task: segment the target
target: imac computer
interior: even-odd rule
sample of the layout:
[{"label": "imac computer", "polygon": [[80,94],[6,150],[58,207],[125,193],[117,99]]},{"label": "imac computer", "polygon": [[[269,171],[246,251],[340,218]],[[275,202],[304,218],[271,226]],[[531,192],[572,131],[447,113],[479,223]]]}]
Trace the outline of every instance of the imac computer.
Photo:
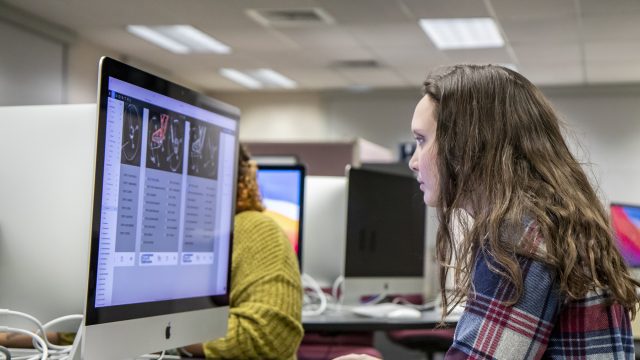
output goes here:
[{"label": "imac computer", "polygon": [[[66,315],[82,314],[87,274],[93,171],[95,158],[96,104],[60,105],[0,107],[0,134],[4,134],[0,146],[2,157],[0,197],[0,308],[29,314],[44,323]],[[0,316],[0,325],[30,330],[35,330],[34,324],[16,316]],[[73,332],[78,331],[79,321],[70,321],[50,330]]]},{"label": "imac computer", "polygon": [[81,353],[85,359],[97,360],[123,358],[204,341],[225,336],[227,327],[230,267],[238,150],[238,109],[112,59],[103,57],[100,62],[98,93],[98,116],[88,281]]},{"label": "imac computer", "polygon": [[347,170],[348,184],[347,199],[346,246],[344,266],[344,288],[343,303],[348,304],[359,304],[363,297],[396,294],[421,294],[423,290],[424,258],[426,221],[426,208],[415,179],[411,173],[385,172],[377,169],[355,168],[351,167]]},{"label": "imac computer", "polygon": [[265,214],[271,218],[283,229],[289,240],[297,256],[299,266],[302,270],[302,248],[303,244],[302,240],[304,197],[305,171],[305,166],[300,164],[292,165],[277,165],[259,165],[257,176],[258,185],[265,208]]},{"label": "imac computer", "polygon": [[610,211],[611,221],[617,245],[622,256],[630,267],[635,269],[640,268],[640,205],[634,205],[614,203],[610,205]]},{"label": "imac computer", "polygon": [[303,272],[311,276],[323,287],[331,287],[335,280],[342,275],[342,270],[344,259],[344,252],[346,225],[347,193],[347,181],[345,176],[306,176],[305,185],[305,206],[304,210],[305,218],[304,232],[305,246],[303,262]]}]

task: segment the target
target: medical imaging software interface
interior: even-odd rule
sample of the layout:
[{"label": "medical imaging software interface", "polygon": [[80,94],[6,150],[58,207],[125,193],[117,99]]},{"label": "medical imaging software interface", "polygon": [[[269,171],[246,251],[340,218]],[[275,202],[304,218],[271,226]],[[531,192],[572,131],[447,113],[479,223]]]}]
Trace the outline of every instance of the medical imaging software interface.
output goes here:
[{"label": "medical imaging software interface", "polygon": [[99,246],[95,306],[101,307],[184,298],[218,295],[226,293],[232,212],[234,168],[237,125],[236,121],[224,116],[110,77],[107,107]]}]

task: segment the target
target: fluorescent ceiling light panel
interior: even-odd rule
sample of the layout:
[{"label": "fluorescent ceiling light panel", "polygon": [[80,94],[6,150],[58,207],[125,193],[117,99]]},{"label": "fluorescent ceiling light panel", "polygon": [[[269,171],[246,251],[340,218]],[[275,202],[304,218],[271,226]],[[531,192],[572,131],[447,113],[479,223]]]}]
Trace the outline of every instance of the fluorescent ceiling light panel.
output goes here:
[{"label": "fluorescent ceiling light panel", "polygon": [[496,23],[492,18],[453,18],[449,19],[420,19],[419,24],[423,30],[436,46],[441,50],[460,49],[487,48],[495,48],[504,46],[504,40],[501,35]]},{"label": "fluorescent ceiling light panel", "polygon": [[274,86],[283,88],[292,89],[297,87],[297,83],[283,75],[271,69],[262,68],[252,72],[253,77],[261,81],[264,85],[273,87]]},{"label": "fluorescent ceiling light panel", "polygon": [[190,53],[212,53],[227,54],[231,52],[231,48],[221,42],[199,30],[189,25],[153,26],[153,27],[130,25],[126,29],[131,33],[155,44],[172,52],[181,54]]},{"label": "fluorescent ceiling light panel", "polygon": [[220,74],[225,77],[241,85],[251,89],[259,89],[263,87],[261,83],[257,80],[237,70],[229,68],[220,68]]},{"label": "fluorescent ceiling light panel", "polygon": [[180,43],[170,38],[165,35],[145,26],[130,25],[126,27],[128,32],[152,43],[158,46],[174,53],[183,54],[189,53],[189,49],[187,46]]}]

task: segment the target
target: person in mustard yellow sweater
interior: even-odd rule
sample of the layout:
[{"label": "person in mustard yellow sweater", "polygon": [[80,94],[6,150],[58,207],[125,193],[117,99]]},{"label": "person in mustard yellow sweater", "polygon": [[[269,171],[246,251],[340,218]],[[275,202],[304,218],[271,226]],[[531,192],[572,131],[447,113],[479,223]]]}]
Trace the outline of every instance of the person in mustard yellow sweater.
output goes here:
[{"label": "person in mustard yellow sweater", "polygon": [[189,346],[183,349],[195,356],[204,356],[208,359],[295,359],[297,350],[303,335],[303,329],[301,323],[302,289],[296,256],[282,229],[271,219],[261,213],[264,209],[257,186],[256,173],[257,166],[251,161],[247,150],[241,146],[239,160],[237,196],[232,259],[230,305],[229,325],[227,335],[223,338]]}]

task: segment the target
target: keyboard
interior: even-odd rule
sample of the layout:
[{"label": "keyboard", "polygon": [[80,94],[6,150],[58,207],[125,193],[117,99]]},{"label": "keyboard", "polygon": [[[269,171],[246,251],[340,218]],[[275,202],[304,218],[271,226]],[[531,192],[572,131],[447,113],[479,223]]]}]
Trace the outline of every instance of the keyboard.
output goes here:
[{"label": "keyboard", "polygon": [[356,306],[351,307],[350,310],[353,313],[357,315],[374,318],[384,318],[393,317],[393,315],[389,316],[391,314],[395,311],[400,310],[410,310],[407,312],[415,312],[416,316],[409,314],[409,316],[405,316],[411,318],[415,317],[419,317],[419,311],[414,308],[404,305],[392,303],[382,303],[380,304],[376,304]]}]

